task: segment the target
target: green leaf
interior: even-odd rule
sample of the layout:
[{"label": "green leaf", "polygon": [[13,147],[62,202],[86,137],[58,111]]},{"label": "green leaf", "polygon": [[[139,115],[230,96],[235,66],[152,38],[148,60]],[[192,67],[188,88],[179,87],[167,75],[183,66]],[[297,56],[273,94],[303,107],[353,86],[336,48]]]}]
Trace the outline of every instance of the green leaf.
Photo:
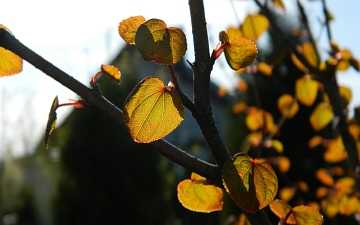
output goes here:
[{"label": "green leaf", "polygon": [[181,100],[178,94],[173,86],[164,86],[164,83],[158,77],[147,77],[140,82],[133,90],[127,98],[124,105],[124,119],[135,142],[145,143],[149,143],[164,137],[174,130],[182,121],[185,115]]},{"label": "green leaf", "polygon": [[193,211],[200,212],[204,212],[208,213],[209,212],[218,211],[222,209],[223,201],[223,193],[222,189],[215,186],[207,183],[205,178],[197,174],[193,173],[191,175],[191,179],[187,179],[180,182],[177,188],[178,194],[178,198],[182,205],[186,208]]},{"label": "green leaf", "polygon": [[45,136],[45,143],[46,149],[48,146],[48,141],[51,134],[55,128],[57,117],[56,111],[59,106],[58,97],[56,96],[53,101],[49,114],[47,123],[46,127]]},{"label": "green leaf", "polygon": [[187,44],[185,35],[180,29],[172,27],[168,28],[165,22],[161,20],[155,19],[150,19],[144,23],[140,25],[140,26],[136,33],[135,40],[136,46],[141,55],[144,60],[149,62],[153,61],[159,64],[164,64],[169,65],[174,64],[180,60],[184,56],[187,49]]},{"label": "green leaf", "polygon": [[221,42],[225,47],[224,48],[225,57],[228,64],[233,70],[238,70],[242,68],[244,68],[252,64],[256,58],[258,53],[257,50],[256,45],[249,39],[245,37],[239,36],[232,38],[229,42],[229,37],[225,31],[221,31],[219,35],[219,38]]},{"label": "green leaf", "polygon": [[278,181],[275,172],[267,161],[261,158],[253,159],[243,153],[237,153],[233,159],[225,163],[223,168],[222,175],[224,185],[226,190],[237,205],[244,210],[253,213],[269,205],[276,195],[278,188]]}]

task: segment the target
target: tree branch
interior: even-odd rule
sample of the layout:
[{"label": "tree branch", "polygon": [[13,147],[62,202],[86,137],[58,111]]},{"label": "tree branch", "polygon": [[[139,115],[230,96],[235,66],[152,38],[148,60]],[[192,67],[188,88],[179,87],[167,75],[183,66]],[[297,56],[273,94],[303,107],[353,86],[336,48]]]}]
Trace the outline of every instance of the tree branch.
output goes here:
[{"label": "tree branch", "polygon": [[[124,129],[127,129],[126,125],[124,121],[122,111],[102,96],[98,90],[89,88],[84,85],[49,62],[21,43],[13,36],[3,29],[0,29],[0,46],[13,52],[40,70],[44,73],[79,95],[91,106],[97,107],[102,112],[113,120]],[[185,152],[164,140],[159,140],[148,144],[155,148],[158,152],[176,163],[202,176],[206,177],[209,181],[218,186],[223,188],[221,177],[218,173],[217,166],[208,163],[196,158],[193,156]]]}]

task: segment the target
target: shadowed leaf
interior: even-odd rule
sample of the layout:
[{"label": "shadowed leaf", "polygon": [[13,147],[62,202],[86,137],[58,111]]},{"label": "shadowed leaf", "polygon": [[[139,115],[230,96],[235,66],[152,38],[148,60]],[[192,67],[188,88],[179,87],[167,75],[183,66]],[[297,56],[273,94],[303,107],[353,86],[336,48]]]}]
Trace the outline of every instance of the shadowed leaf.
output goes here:
[{"label": "shadowed leaf", "polygon": [[261,158],[253,159],[243,153],[240,153],[235,155],[233,159],[225,163],[222,172],[223,182],[226,190],[237,205],[244,210],[253,213],[267,206],[274,198],[277,192],[278,187],[278,183],[276,175],[270,164],[266,160]]},{"label": "shadowed leaf", "polygon": [[187,44],[185,35],[180,29],[172,27],[168,28],[165,22],[161,20],[155,19],[151,19],[140,25],[136,33],[135,40],[136,46],[143,59],[148,62],[153,61],[156,63],[169,65],[174,64],[180,60],[184,55],[187,49]]},{"label": "shadowed leaf", "polygon": [[209,212],[218,211],[222,209],[223,201],[223,193],[222,189],[215,186],[207,183],[205,178],[192,172],[191,178],[183,181],[179,183],[177,188],[178,194],[178,198],[182,205],[186,208],[193,211],[200,212],[204,212],[208,213]]},{"label": "shadowed leaf", "polygon": [[49,114],[47,123],[46,127],[45,136],[45,143],[46,149],[48,146],[48,141],[50,136],[54,129],[56,124],[57,116],[56,111],[59,105],[58,101],[58,97],[56,96],[53,101]]},{"label": "shadowed leaf", "polygon": [[144,17],[142,16],[135,16],[126,19],[120,22],[118,28],[118,32],[121,37],[126,43],[131,44],[135,44],[135,36],[138,29],[140,25],[144,23],[146,21]]},{"label": "shadowed leaf", "polygon": [[127,98],[124,105],[124,115],[125,121],[129,129],[131,135],[136,142],[145,143],[149,143],[164,137],[174,130],[182,121],[184,118],[184,110],[179,96],[173,86],[164,86],[163,82],[158,77],[147,77],[140,82],[133,90]]}]

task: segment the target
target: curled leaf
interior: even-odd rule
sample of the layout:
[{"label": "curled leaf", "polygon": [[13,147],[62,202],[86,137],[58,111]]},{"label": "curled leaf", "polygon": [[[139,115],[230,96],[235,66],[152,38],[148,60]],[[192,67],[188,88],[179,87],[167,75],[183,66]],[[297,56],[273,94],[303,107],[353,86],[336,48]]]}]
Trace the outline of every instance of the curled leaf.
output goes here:
[{"label": "curled leaf", "polygon": [[136,46],[143,59],[148,62],[153,61],[156,63],[169,65],[174,64],[180,60],[184,55],[187,49],[187,44],[185,35],[180,29],[172,27],[168,28],[165,22],[161,20],[155,19],[151,19],[140,25],[136,33],[135,40]]},{"label": "curled leaf", "polygon": [[204,212],[208,213],[209,212],[218,211],[222,209],[223,201],[223,193],[222,189],[215,186],[207,183],[205,178],[197,174],[191,173],[191,178],[183,181],[179,183],[177,188],[178,194],[178,198],[181,204],[186,208],[193,211],[200,212]]},{"label": "curled leaf", "polygon": [[164,83],[158,77],[147,77],[140,82],[133,90],[127,98],[124,105],[124,115],[125,121],[129,129],[131,135],[136,142],[145,143],[149,143],[164,137],[171,132],[181,123],[184,118],[185,113],[179,96],[173,86],[164,86]]},{"label": "curled leaf", "polygon": [[274,198],[277,192],[278,187],[278,183],[276,175],[270,164],[266,160],[261,158],[253,159],[243,153],[238,153],[233,158],[233,159],[225,163],[223,168],[222,175],[224,185],[226,190],[237,205],[244,210],[253,213],[261,209],[270,204],[270,203]]},{"label": "curled leaf", "polygon": [[56,111],[59,106],[58,97],[56,96],[53,101],[49,114],[47,123],[45,133],[45,143],[46,149],[48,146],[48,140],[51,134],[55,128],[57,117]]}]

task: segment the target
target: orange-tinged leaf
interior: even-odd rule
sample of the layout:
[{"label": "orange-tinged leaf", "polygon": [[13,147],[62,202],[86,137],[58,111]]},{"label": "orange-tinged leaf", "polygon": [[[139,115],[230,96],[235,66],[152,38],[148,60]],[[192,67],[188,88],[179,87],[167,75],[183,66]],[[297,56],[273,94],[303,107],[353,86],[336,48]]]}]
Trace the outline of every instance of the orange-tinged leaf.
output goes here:
[{"label": "orange-tinged leaf", "polygon": [[191,178],[183,181],[179,183],[177,188],[178,194],[178,198],[182,205],[186,208],[193,211],[200,212],[204,212],[208,213],[209,212],[218,211],[222,209],[223,201],[223,193],[222,189],[215,186],[207,183],[205,178],[197,174],[192,173]]},{"label": "orange-tinged leaf", "polygon": [[184,118],[184,111],[181,100],[174,87],[170,86],[164,86],[163,82],[158,77],[147,77],[138,84],[127,98],[124,105],[124,118],[131,135],[136,142],[147,143],[157,140],[164,137],[171,132],[181,123]]},{"label": "orange-tinged leaf", "polygon": [[264,122],[263,111],[258,109],[255,107],[249,107],[249,110],[247,115],[245,119],[245,123],[249,129],[249,130],[254,131],[258,130],[260,128],[264,125]]},{"label": "orange-tinged leaf", "polygon": [[341,197],[345,195],[351,194],[353,191],[355,183],[355,180],[351,177],[343,177],[339,179],[338,179],[335,184],[335,189],[337,193],[337,196]]},{"label": "orange-tinged leaf", "polygon": [[321,136],[317,135],[313,137],[308,141],[308,145],[310,149],[314,148],[322,144],[323,142],[323,138]]},{"label": "orange-tinged leaf", "polygon": [[348,128],[349,132],[356,141],[359,138],[360,134],[360,129],[359,125],[358,125],[354,123],[350,124],[349,123]]},{"label": "orange-tinged leaf", "polygon": [[235,114],[245,111],[246,107],[247,107],[245,102],[240,102],[236,104],[233,106],[233,113]]},{"label": "orange-tinged leaf", "polygon": [[334,184],[334,180],[332,176],[330,175],[328,170],[321,168],[316,171],[316,178],[322,182],[324,184],[330,187]]},{"label": "orange-tinged leaf", "polygon": [[248,90],[248,86],[246,81],[242,79],[238,82],[238,83],[237,87],[240,91],[245,92]]},{"label": "orange-tinged leaf", "polygon": [[[9,76],[17,74],[21,72],[23,67],[23,60],[19,56],[8,50],[2,47],[0,47],[0,78],[5,76]],[[0,28],[4,29],[12,35],[13,35],[10,30],[6,27],[4,25],[0,24]]]},{"label": "orange-tinged leaf", "polygon": [[360,203],[358,198],[355,196],[348,197],[346,195],[342,197],[339,204],[339,213],[344,215],[349,216],[354,213],[358,211],[360,207]]},{"label": "orange-tinged leaf", "polygon": [[308,76],[303,76],[296,81],[295,88],[295,93],[297,98],[300,102],[301,103],[306,106],[311,106],[314,102],[316,98],[318,90],[318,86],[317,82],[313,80]]},{"label": "orange-tinged leaf", "polygon": [[259,146],[261,143],[263,137],[261,132],[251,132],[248,137],[249,137],[248,140],[249,144],[253,147],[259,147]]},{"label": "orange-tinged leaf", "polygon": [[[296,224],[296,222],[294,216],[291,212],[292,210],[292,207],[288,205],[285,201],[277,199],[270,203],[270,207],[271,211],[281,219],[283,220],[284,219],[288,216],[286,223],[291,224]],[[291,213],[290,216],[287,215],[290,213]]]},{"label": "orange-tinged leaf", "polygon": [[229,38],[225,31],[221,31],[219,35],[219,38],[222,44],[226,44],[225,45],[224,51],[226,60],[229,66],[234,70],[238,70],[242,68],[244,68],[252,64],[256,58],[258,53],[257,50],[256,45],[249,39],[245,37],[239,36],[236,37],[229,40]]},{"label": "orange-tinged leaf", "polygon": [[45,133],[45,143],[46,149],[48,146],[48,141],[51,134],[55,128],[56,124],[57,116],[56,111],[59,106],[58,97],[56,96],[53,101],[49,114],[47,123]]},{"label": "orange-tinged leaf", "polygon": [[322,186],[323,187],[319,187],[316,191],[316,197],[319,199],[324,198],[322,197],[328,196],[329,192],[329,188]]},{"label": "orange-tinged leaf", "polygon": [[269,22],[266,16],[258,14],[254,14],[252,15],[248,15],[245,19],[244,23],[241,25],[240,29],[242,32],[243,36],[244,36],[252,40],[252,41],[256,41],[268,28],[269,26]]},{"label": "orange-tinged leaf", "polygon": [[314,130],[317,131],[321,130],[322,129],[330,123],[333,117],[333,113],[332,108],[329,104],[325,102],[322,102],[318,104],[318,105],[315,109],[310,116],[310,123]]},{"label": "orange-tinged leaf", "polygon": [[338,214],[339,208],[339,198],[338,198],[334,196],[330,196],[325,199],[321,201],[321,207],[322,211],[326,217],[331,218],[332,218]]},{"label": "orange-tinged leaf", "polygon": [[272,74],[272,66],[271,66],[264,62],[259,62],[257,66],[259,72],[267,76],[271,76]]},{"label": "orange-tinged leaf", "polygon": [[291,163],[289,159],[287,157],[283,156],[278,156],[277,161],[278,161],[277,164],[278,168],[281,173],[285,173],[289,170]]},{"label": "orange-tinged leaf", "polygon": [[113,79],[120,84],[121,80],[121,73],[117,67],[110,65],[102,65],[101,68],[102,73],[106,74],[108,76]]},{"label": "orange-tinged leaf", "polygon": [[284,10],[285,9],[284,5],[281,0],[273,0],[275,6]]},{"label": "orange-tinged leaf", "polygon": [[274,120],[272,114],[269,113],[265,111],[263,111],[263,113],[265,121],[266,131],[270,133],[274,133],[274,132],[278,131],[278,127],[277,126],[274,122]]},{"label": "orange-tinged leaf", "polygon": [[278,183],[276,175],[270,164],[266,160],[261,158],[253,159],[243,153],[238,153],[230,160],[224,164],[222,175],[224,185],[226,190],[237,205],[244,210],[253,213],[269,205],[276,195],[278,187]]},{"label": "orange-tinged leaf", "polygon": [[217,93],[219,97],[222,97],[226,95],[228,90],[227,89],[226,87],[222,87],[218,88],[218,89]]},{"label": "orange-tinged leaf", "polygon": [[279,195],[280,199],[287,202],[292,199],[292,198],[294,195],[296,191],[296,189],[292,187],[285,187],[283,188],[279,191]]},{"label": "orange-tinged leaf", "polygon": [[297,186],[299,189],[300,190],[303,192],[307,192],[309,188],[308,187],[307,183],[301,180],[297,182]]},{"label": "orange-tinged leaf", "polygon": [[297,102],[292,96],[288,94],[283,94],[285,95],[280,96],[277,103],[278,104],[278,108],[282,115],[283,116],[288,119],[292,118],[298,111],[299,107],[298,103]]},{"label": "orange-tinged leaf", "polygon": [[335,139],[330,139],[328,142],[328,144],[326,152],[324,154],[324,160],[330,163],[334,163],[339,162],[346,159],[347,157],[347,153],[344,146],[341,136],[339,136]]},{"label": "orange-tinged leaf", "polygon": [[185,35],[180,29],[173,27],[168,28],[165,22],[161,20],[157,19],[151,19],[141,24],[136,32],[135,41],[136,46],[143,59],[148,62],[153,61],[159,64],[163,64],[170,65],[174,64],[180,60],[184,55],[187,49],[187,44]]},{"label": "orange-tinged leaf", "polygon": [[120,22],[118,28],[118,32],[121,37],[126,43],[131,44],[135,44],[135,36],[137,31],[141,24],[142,24],[147,20],[142,16],[133,16],[135,17],[130,17]]}]

